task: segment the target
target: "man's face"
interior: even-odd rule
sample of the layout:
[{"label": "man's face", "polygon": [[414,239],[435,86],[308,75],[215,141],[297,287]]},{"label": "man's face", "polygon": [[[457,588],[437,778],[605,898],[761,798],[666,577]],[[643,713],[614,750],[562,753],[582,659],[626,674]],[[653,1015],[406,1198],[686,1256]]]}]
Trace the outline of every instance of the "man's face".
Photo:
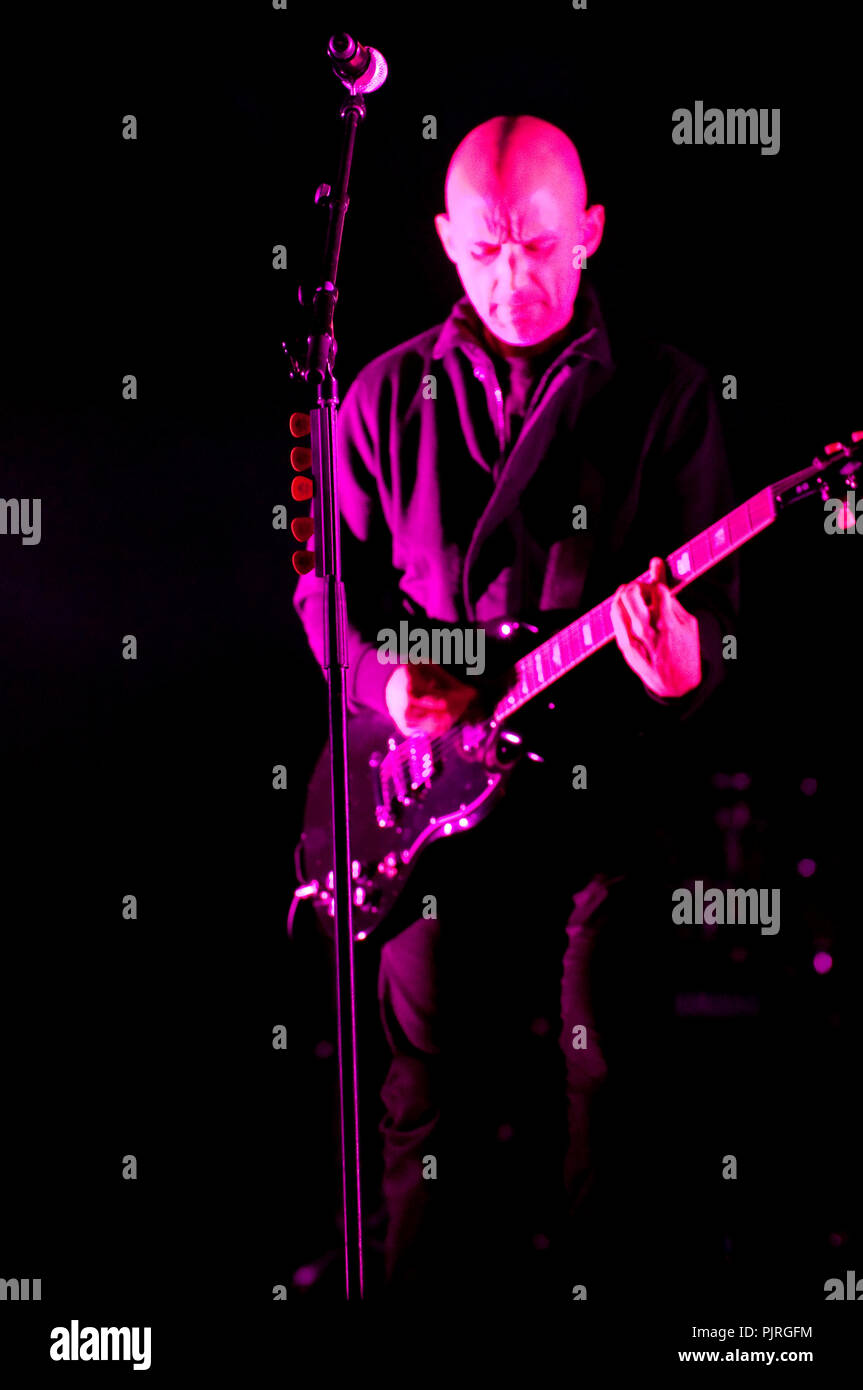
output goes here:
[{"label": "man's face", "polygon": [[604,216],[602,207],[584,208],[583,199],[563,169],[556,180],[553,169],[534,167],[524,158],[502,177],[455,178],[448,194],[449,215],[441,214],[436,218],[437,229],[449,258],[455,263],[462,285],[482,322],[502,342],[515,346],[536,346],[566,326],[571,317],[581,275],[580,258],[573,251],[577,245],[585,246],[585,256],[592,254],[601,239]]}]

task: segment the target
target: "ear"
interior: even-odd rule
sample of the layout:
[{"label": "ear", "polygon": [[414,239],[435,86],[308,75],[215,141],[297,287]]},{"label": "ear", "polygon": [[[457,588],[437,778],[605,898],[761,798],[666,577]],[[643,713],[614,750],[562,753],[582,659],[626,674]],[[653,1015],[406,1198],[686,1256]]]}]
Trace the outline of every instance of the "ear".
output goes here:
[{"label": "ear", "polygon": [[451,261],[455,262],[456,258],[453,249],[453,229],[448,215],[444,213],[436,215],[434,220],[436,229],[446,254]]},{"label": "ear", "polygon": [[585,248],[586,255],[589,257],[593,255],[600,245],[603,236],[605,221],[605,208],[601,205],[591,205],[583,215],[581,241]]}]

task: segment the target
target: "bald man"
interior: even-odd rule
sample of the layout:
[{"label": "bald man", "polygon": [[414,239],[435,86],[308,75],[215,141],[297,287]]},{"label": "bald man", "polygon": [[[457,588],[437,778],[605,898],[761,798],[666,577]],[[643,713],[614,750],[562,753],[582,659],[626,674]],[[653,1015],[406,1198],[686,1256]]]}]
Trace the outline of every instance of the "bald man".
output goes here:
[{"label": "bald man", "polygon": [[[457,148],[450,163],[445,188],[447,212],[436,217],[435,224],[448,258],[455,263],[464,288],[493,349],[509,357],[538,355],[565,340],[581,278],[583,259],[598,250],[604,227],[604,208],[587,205],[587,188],[576,147],[561,130],[534,117],[492,119],[469,133]],[[582,247],[582,256],[572,254],[575,246]]]},{"label": "bald man", "polygon": [[[347,393],[340,415],[340,496],[347,595],[350,709],[387,713],[398,732],[440,734],[485,704],[465,670],[382,661],[377,633],[401,621],[494,630],[505,616],[550,633],[612,594],[616,647],[559,683],[550,748],[532,789],[511,792],[485,824],[431,853],[403,901],[406,920],[382,949],[378,986],[380,1016],[391,1060],[383,1088],[384,1194],[389,1215],[385,1265],[390,1288],[437,1294],[482,1266],[498,1272],[519,1238],[487,1197],[502,1163],[507,1110],[532,1017],[540,1013],[556,958],[563,1054],[568,1124],[560,1194],[534,1209],[523,1190],[524,1219],[560,1232],[564,1279],[584,1273],[588,1233],[600,1244],[606,1233],[586,1218],[596,1184],[595,1114],[616,1048],[629,1025],[656,1003],[639,988],[647,968],[664,959],[671,918],[658,896],[648,902],[657,787],[636,770],[638,739],[654,751],[668,730],[696,711],[722,678],[721,637],[734,631],[738,575],[733,557],[687,589],[685,607],[666,587],[662,558],[734,505],[712,391],[706,371],[674,348],[620,334],[613,349],[588,267],[602,240],[606,211],[590,203],[578,151],[564,131],[532,116],[493,118],[468,133],[452,156],[436,229],[464,290],[446,321],[368,363]],[[321,588],[313,574],[300,578],[295,603],[318,661],[324,652]],[[604,941],[613,960],[603,1004],[592,984]],[[542,1161],[522,1157],[522,1187],[542,1187]],[[427,892],[438,899],[438,920],[418,919]],[[575,792],[568,768],[586,765],[588,789]],[[627,582],[651,562],[649,583]],[[553,916],[565,892],[570,919]],[[512,1175],[499,1179],[512,1207]],[[437,1159],[438,1178],[427,1177],[429,1155]],[[554,1153],[548,1135],[535,1149]]]}]

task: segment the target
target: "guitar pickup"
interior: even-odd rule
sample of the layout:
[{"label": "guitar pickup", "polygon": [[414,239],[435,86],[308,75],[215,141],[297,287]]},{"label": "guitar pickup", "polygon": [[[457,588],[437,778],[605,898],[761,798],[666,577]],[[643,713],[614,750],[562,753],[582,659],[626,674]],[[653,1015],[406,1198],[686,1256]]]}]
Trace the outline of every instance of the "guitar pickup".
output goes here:
[{"label": "guitar pickup", "polygon": [[390,807],[395,802],[402,800],[407,788],[407,774],[400,751],[396,748],[387,753],[380,764],[379,773],[382,805]]},{"label": "guitar pickup", "polygon": [[412,798],[412,794],[430,780],[434,771],[434,758],[429,735],[417,734],[390,749],[381,761],[378,771],[382,806],[391,809],[396,804],[407,804]]},{"label": "guitar pickup", "polygon": [[434,759],[431,747],[431,741],[429,735],[412,735],[408,741],[408,761],[411,789],[416,790],[431,779],[434,769]]}]

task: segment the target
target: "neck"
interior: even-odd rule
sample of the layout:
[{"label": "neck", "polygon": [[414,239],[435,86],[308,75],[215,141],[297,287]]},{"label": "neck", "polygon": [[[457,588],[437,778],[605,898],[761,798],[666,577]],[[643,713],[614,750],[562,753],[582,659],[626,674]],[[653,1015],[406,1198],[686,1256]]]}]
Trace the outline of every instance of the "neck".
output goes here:
[{"label": "neck", "polygon": [[536,344],[523,345],[519,344],[514,345],[502,341],[482,323],[484,336],[490,348],[499,355],[508,358],[528,358],[540,355],[564,343],[569,336],[572,326],[572,317],[566,325],[548,338]]}]

